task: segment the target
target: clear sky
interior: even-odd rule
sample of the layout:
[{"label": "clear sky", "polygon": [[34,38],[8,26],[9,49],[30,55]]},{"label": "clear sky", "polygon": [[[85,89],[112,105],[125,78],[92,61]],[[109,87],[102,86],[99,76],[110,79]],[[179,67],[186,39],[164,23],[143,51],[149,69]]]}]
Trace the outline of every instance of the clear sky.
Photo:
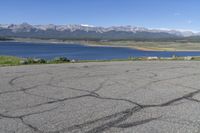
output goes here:
[{"label": "clear sky", "polygon": [[89,24],[97,26],[125,25],[142,26],[149,28],[161,28],[184,29],[189,29],[197,31],[200,31],[200,0],[0,0],[0,24],[13,23],[19,23],[26,22],[32,24]]}]

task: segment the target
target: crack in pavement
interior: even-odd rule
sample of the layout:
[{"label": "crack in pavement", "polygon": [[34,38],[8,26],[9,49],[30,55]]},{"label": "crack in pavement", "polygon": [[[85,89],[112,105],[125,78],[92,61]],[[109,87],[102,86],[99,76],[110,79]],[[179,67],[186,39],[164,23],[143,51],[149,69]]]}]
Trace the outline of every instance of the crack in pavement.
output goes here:
[{"label": "crack in pavement", "polygon": [[145,124],[155,120],[159,120],[160,117],[156,117],[158,118],[152,118],[144,120],[134,122],[128,123],[120,124],[116,126],[113,127],[117,128],[128,128],[136,126]]},{"label": "crack in pavement", "polygon": [[97,94],[96,92],[100,90],[104,87],[104,84],[110,79],[108,79],[104,80],[104,81],[100,83],[98,87],[91,91],[87,90],[79,89],[71,87],[60,86],[52,84],[53,83],[48,83],[48,86],[59,88],[63,88],[72,90],[81,92],[85,92],[89,94],[99,96],[98,92]]},{"label": "crack in pavement", "polygon": [[14,86],[14,81],[21,78],[25,77],[27,75],[20,75],[22,76],[17,76],[11,79],[8,83],[9,85]]},{"label": "crack in pavement", "polygon": [[[83,95],[75,97],[59,99],[52,101],[47,102],[35,105],[34,107],[42,106],[43,105],[56,103],[65,101],[70,100],[87,97],[92,97],[100,99],[109,100],[121,101],[128,102],[135,105],[136,107],[132,108],[134,109],[129,109],[121,113],[121,112],[117,114],[124,114],[124,115],[116,120],[109,122],[108,123],[95,128],[87,132],[88,133],[97,133],[102,132],[105,130],[109,129],[113,127],[115,127],[116,124],[119,124],[119,127],[127,127],[131,125],[136,126],[140,124],[144,124],[148,122],[150,122],[159,118],[153,118],[142,121],[135,122],[129,123],[128,123],[125,125],[120,125],[119,123],[124,121],[124,120],[128,119],[128,117],[132,116],[135,111],[135,108],[137,108],[137,111],[143,110],[147,108],[162,107],[171,106],[175,103],[184,99],[188,100],[188,98],[192,98],[195,95],[200,93],[200,90],[196,90],[198,91],[194,91],[185,95],[184,96],[173,99],[161,104],[151,105],[146,105],[140,104],[136,102],[130,101],[132,100],[122,99],[112,98],[106,97],[102,97],[98,95],[86,94],[88,95]],[[87,122],[87,124],[76,125],[74,126],[73,127],[77,127],[79,128],[84,126],[82,125],[88,126],[88,123],[93,124],[94,122],[94,121],[92,122]],[[67,131],[69,131],[73,128],[71,127],[69,127]],[[110,115],[116,117],[119,115],[113,114],[115,115]]]},{"label": "crack in pavement", "polygon": [[[142,109],[141,108],[137,106],[131,109],[127,109],[124,111],[119,112],[111,115],[100,118],[95,120],[89,121],[88,121],[85,123],[77,125],[74,125],[70,127],[63,129],[59,131],[50,132],[53,133],[69,131],[73,131],[75,129],[80,129],[97,122],[102,121],[109,121],[109,122],[106,123],[102,125],[92,129],[86,132],[87,133],[96,133],[101,132],[106,130],[112,126],[113,126],[124,121],[130,117],[133,113],[138,111]],[[114,119],[114,121],[110,121],[109,120],[113,119]],[[115,119],[116,118],[118,119]]]},{"label": "crack in pavement", "polygon": [[20,89],[19,90],[15,90],[9,91],[0,92],[0,95],[11,93],[22,92],[28,91],[29,90],[34,89],[40,86],[41,85],[37,85],[30,87],[26,88],[20,87]]},{"label": "crack in pavement", "polygon": [[[134,102],[130,100],[125,99],[109,98],[99,96],[95,95],[85,95],[79,96],[77,97],[60,99],[56,101],[53,101],[41,104],[41,105],[46,104],[50,104],[59,102],[69,100],[80,98],[88,97],[92,97],[100,99],[109,100],[123,101],[128,102],[135,105],[137,107],[134,107],[131,109],[126,110],[122,112],[114,114],[104,118],[101,118],[95,121],[90,121],[79,125],[75,125],[64,130],[69,131],[71,131],[78,128],[79,129],[87,126],[101,120],[102,121],[106,120],[109,118],[117,117],[119,114],[123,116],[119,118],[118,119],[107,123],[93,129],[85,133],[97,133],[102,132],[105,130],[107,130],[113,127],[116,127],[116,124],[118,124],[118,128],[122,128],[134,126],[144,124],[160,118],[152,118],[141,121],[138,121],[130,123],[123,124],[119,124],[120,123],[124,121],[129,117],[133,115],[134,112],[139,112],[137,111],[143,110],[147,108],[162,107],[171,106],[175,103],[184,99],[188,100],[188,98],[190,98],[199,93],[200,93],[200,90],[199,90],[192,92],[185,95],[181,97],[176,98],[161,104],[153,105],[144,105]],[[123,114],[125,115],[122,115]]]},{"label": "crack in pavement", "polygon": [[[122,129],[129,128],[141,125],[146,124],[153,121],[161,121],[166,119],[162,116],[139,120],[133,120],[129,122],[126,121],[136,113],[149,108],[165,107],[170,106],[176,106],[182,103],[177,104],[177,102],[181,102],[182,100],[186,100],[200,103],[200,100],[194,98],[194,96],[200,93],[199,89],[188,86],[181,86],[183,87],[192,89],[193,91],[184,95],[159,104],[143,104],[124,98],[105,97],[98,94],[98,91],[105,87],[106,82],[111,79],[106,79],[97,86],[97,87],[90,91],[88,88],[88,90],[80,89],[73,87],[58,86],[53,84],[54,77],[51,78],[48,83],[43,85],[72,90],[79,92],[84,92],[87,94],[72,97],[56,98],[47,97],[37,94],[33,94],[28,90],[34,89],[42,85],[35,85],[27,88],[15,86],[15,81],[20,78],[24,78],[28,75],[21,75],[13,78],[7,83],[11,86],[21,88],[18,90],[0,92],[0,95],[6,94],[8,93],[23,92],[28,95],[33,95],[33,96],[46,98],[50,101],[39,103],[25,108],[34,108],[39,107],[45,105],[56,104],[62,102],[89,97],[102,100],[109,101],[119,101],[127,103],[131,105],[131,108],[126,109],[122,111],[105,116],[92,120],[86,121],[83,123],[73,125],[56,131],[51,131],[47,133],[51,133],[70,132],[77,130],[87,133],[101,133],[109,130],[112,128],[120,128]],[[35,132],[42,133],[46,133],[46,131],[41,131],[38,127],[33,124],[28,123],[25,119],[30,116],[42,114],[50,112],[57,110],[59,106],[46,110],[33,112],[17,116],[7,115],[3,113],[0,113],[0,120],[5,118],[10,119],[18,119],[22,121],[20,122],[27,127]],[[200,73],[194,73],[192,74],[187,74],[174,77],[170,78],[155,80],[145,85],[146,86],[165,81],[179,79],[186,77],[196,76],[200,75]],[[159,74],[151,72],[153,74],[146,78],[156,78]],[[169,69],[179,68],[183,68],[181,67],[172,67]],[[102,77],[103,75],[97,75]],[[129,70],[125,72],[130,72]],[[53,75],[53,73],[50,74]]]},{"label": "crack in pavement", "polygon": [[38,114],[47,113],[45,112],[50,112],[57,109],[59,107],[54,107],[54,108],[42,111],[39,111],[35,112],[22,115],[17,116],[7,115],[0,113],[0,117],[3,118],[13,119],[17,119],[21,120],[22,124],[26,125],[28,127],[34,131],[39,133],[43,133],[45,132],[38,129],[38,128],[26,122],[25,122],[24,118],[30,116]]},{"label": "crack in pavement", "polygon": [[32,76],[37,75],[39,74],[27,74],[25,75],[17,76],[13,78],[10,80],[9,80],[8,84],[13,87],[20,88],[17,90],[13,90],[0,92],[0,95],[12,93],[21,92],[25,92],[29,90],[34,89],[40,86],[43,86],[41,85],[36,85],[29,87],[26,88],[22,87],[16,86],[14,82],[19,79],[24,78],[27,76]]},{"label": "crack in pavement", "polygon": [[187,100],[193,101],[199,103],[200,103],[200,100],[190,97],[188,97]]},{"label": "crack in pavement", "polygon": [[52,100],[52,101],[45,102],[38,104],[37,104],[33,106],[29,106],[29,108],[33,108],[38,107],[45,105],[47,105],[57,103],[66,101],[71,100],[77,99],[85,97],[89,97],[92,95],[90,94],[85,94],[87,95],[82,95],[73,97],[69,97],[61,99]]},{"label": "crack in pavement", "polygon": [[[147,108],[164,107],[170,106],[174,104],[174,103],[190,97],[192,97],[197,94],[200,93],[200,90],[199,90],[187,94],[181,97],[173,99],[164,103],[155,105],[144,105],[137,103],[136,104],[137,106],[131,109],[129,109],[123,112],[129,112],[125,115],[124,115],[118,119],[107,123],[95,128],[85,133],[99,133],[109,129],[113,127],[116,127],[116,123],[117,124],[119,124],[118,127],[121,128],[129,127],[133,126],[137,126],[143,124],[159,119],[161,117],[156,118],[152,118],[141,121],[132,122],[132,123],[121,124],[121,126],[119,123],[123,122],[124,120],[128,119],[128,117],[132,116],[135,111],[131,110],[137,108],[136,112],[137,111],[140,111],[145,109]],[[78,129],[81,128],[85,127],[96,122],[97,121],[90,121],[79,125],[75,125],[64,130],[68,131],[71,131],[78,128]],[[107,98],[107,100],[114,100],[111,98]],[[114,114],[110,116],[115,116],[116,118],[116,114]],[[93,97],[99,98],[101,97],[94,96]],[[100,118],[100,120],[105,120],[102,118]],[[133,102],[134,104],[136,103],[134,102]],[[122,112],[118,113],[121,114],[121,113]]]},{"label": "crack in pavement", "polygon": [[136,89],[135,91],[139,90],[144,89],[144,90],[148,88],[148,86],[150,86],[156,83],[158,83],[171,80],[179,79],[187,77],[198,76],[200,75],[200,73],[192,73],[194,74],[183,75],[170,78],[162,79],[151,81],[148,83]]}]

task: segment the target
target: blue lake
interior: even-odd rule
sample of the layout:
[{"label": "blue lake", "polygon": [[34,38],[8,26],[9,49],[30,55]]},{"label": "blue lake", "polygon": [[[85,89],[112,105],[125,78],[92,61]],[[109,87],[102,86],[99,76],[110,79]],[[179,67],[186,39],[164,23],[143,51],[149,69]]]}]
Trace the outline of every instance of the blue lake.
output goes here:
[{"label": "blue lake", "polygon": [[28,58],[26,57],[38,58],[51,59],[57,57],[66,57],[70,59],[85,60],[100,60],[121,59],[126,59],[130,57],[146,57],[150,56],[165,57],[172,57],[173,55],[180,56],[200,56],[200,52],[173,52],[153,51],[144,51],[126,48],[106,47],[95,47],[87,46],[76,44],[54,44],[34,43],[29,43],[9,42],[0,42],[0,55],[5,55],[21,57]]}]

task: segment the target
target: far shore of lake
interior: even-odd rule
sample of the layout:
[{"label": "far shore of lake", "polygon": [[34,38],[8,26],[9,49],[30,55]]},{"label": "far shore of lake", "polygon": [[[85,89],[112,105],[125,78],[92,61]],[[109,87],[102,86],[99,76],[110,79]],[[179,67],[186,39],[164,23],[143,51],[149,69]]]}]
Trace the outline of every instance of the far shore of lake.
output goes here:
[{"label": "far shore of lake", "polygon": [[[179,45],[177,49],[176,47],[169,47],[171,46],[166,45],[166,47],[151,46],[151,44],[158,44],[160,43],[165,44],[165,42],[139,42],[135,42],[133,41],[128,44],[124,44],[123,41],[122,41],[121,45],[120,43],[121,41],[110,42],[106,42],[88,41],[83,41],[75,40],[69,41],[71,40],[65,41],[63,41],[55,39],[41,39],[23,38],[18,38],[11,41],[0,41],[1,42],[17,42],[34,43],[41,43],[58,44],[66,44],[64,45],[71,44],[79,44],[87,46],[98,47],[114,47],[125,48],[129,48],[144,51],[165,51],[172,52],[177,51],[184,52],[199,52],[200,50],[200,43],[190,43],[187,45],[191,45],[189,49],[185,47],[181,47]],[[174,46],[176,45],[176,42],[170,42],[172,43],[174,43]],[[139,45],[144,43],[145,45],[146,46],[141,45],[141,46]],[[193,45],[191,44],[195,44],[195,48]],[[169,43],[169,42],[166,42],[167,45]],[[133,45],[132,44],[132,43],[137,43]],[[148,47],[147,45],[149,43]]]}]

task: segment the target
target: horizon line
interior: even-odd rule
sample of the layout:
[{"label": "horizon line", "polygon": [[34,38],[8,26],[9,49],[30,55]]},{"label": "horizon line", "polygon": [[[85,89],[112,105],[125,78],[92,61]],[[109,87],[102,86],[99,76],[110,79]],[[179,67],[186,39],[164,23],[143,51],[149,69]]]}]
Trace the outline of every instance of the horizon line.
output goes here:
[{"label": "horizon line", "polygon": [[98,25],[89,24],[81,23],[71,23],[61,24],[55,23],[57,24],[53,23],[50,23],[36,24],[28,22],[22,22],[18,23],[0,23],[0,25],[9,25],[16,24],[14,25],[27,24],[35,26],[33,25],[37,26],[35,25],[56,25],[54,26],[59,25],[57,26],[62,25],[79,25],[91,27],[101,27],[105,28],[114,27],[124,27],[128,26],[133,27],[146,28],[150,30],[160,30],[167,31],[171,31],[175,30],[173,31],[187,32],[200,33],[200,31],[191,29],[187,29],[175,28],[171,28],[155,27],[139,26],[129,24],[115,25],[106,26],[100,25],[102,26]]}]

